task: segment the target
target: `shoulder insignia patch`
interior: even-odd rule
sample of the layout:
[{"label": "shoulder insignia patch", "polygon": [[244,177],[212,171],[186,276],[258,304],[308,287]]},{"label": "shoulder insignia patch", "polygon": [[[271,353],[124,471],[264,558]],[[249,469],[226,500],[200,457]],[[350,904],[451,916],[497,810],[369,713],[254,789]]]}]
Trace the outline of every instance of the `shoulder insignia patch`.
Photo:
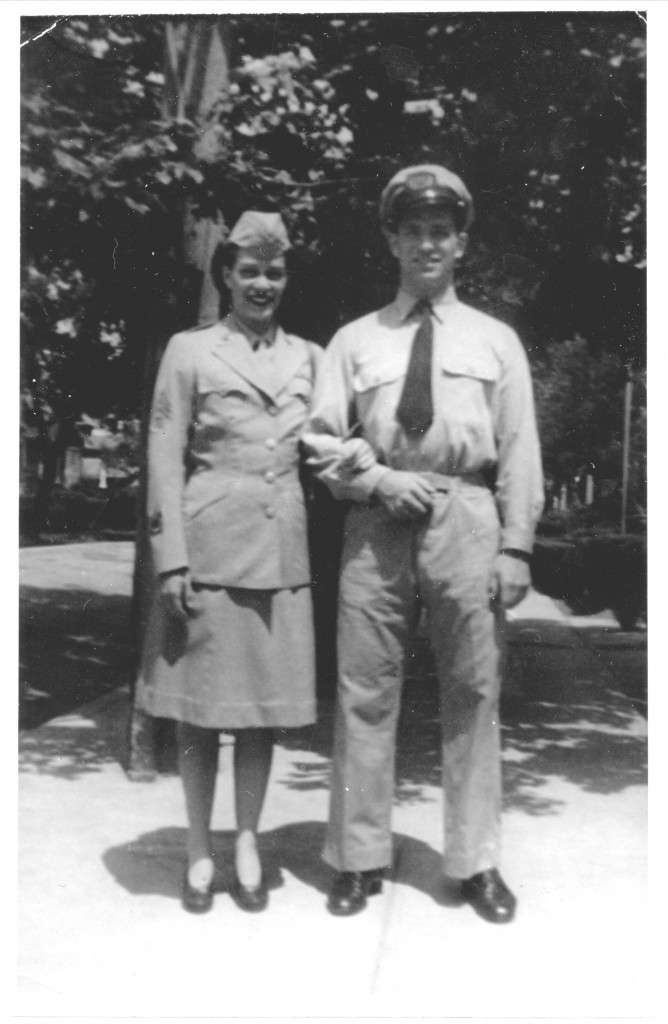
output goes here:
[{"label": "shoulder insignia patch", "polygon": [[163,528],[162,514],[159,510],[150,516],[149,521],[149,532],[152,537],[161,533]]},{"label": "shoulder insignia patch", "polygon": [[154,428],[161,427],[164,422],[170,418],[171,412],[171,403],[167,391],[161,390],[155,397],[151,413],[151,424]]}]

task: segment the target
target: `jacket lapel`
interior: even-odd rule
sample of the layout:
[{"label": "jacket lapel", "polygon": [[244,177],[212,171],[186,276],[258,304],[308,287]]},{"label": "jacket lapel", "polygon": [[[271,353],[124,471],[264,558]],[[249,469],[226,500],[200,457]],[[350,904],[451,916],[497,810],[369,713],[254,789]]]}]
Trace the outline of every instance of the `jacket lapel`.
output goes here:
[{"label": "jacket lapel", "polygon": [[231,329],[224,322],[219,324],[219,334],[213,349],[215,356],[223,360],[241,376],[257,389],[268,396],[273,398],[273,390],[270,382],[266,377],[261,366],[253,357],[253,352],[247,338],[239,332]]},{"label": "jacket lapel", "polygon": [[255,359],[250,344],[244,335],[229,328],[224,322],[219,325],[219,334],[213,349],[215,355],[223,360],[254,387],[273,400],[285,387],[305,362],[305,347],[301,339],[289,337],[278,327],[274,343],[276,349],[273,363],[269,366],[265,363]]},{"label": "jacket lapel", "polygon": [[276,349],[274,363],[272,367],[272,396],[278,395],[304,366],[307,361],[308,353],[304,341],[300,338],[288,335],[279,327],[276,334],[275,343]]}]

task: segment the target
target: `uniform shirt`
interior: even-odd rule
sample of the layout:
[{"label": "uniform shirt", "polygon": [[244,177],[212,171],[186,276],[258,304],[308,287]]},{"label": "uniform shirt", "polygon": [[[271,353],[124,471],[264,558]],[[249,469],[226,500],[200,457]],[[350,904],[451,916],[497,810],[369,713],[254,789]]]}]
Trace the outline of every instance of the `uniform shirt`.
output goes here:
[{"label": "uniform shirt", "polygon": [[310,578],[304,498],[298,474],[300,436],[310,405],[319,347],[278,328],[270,343],[255,350],[236,322],[229,316],[225,321],[175,335],[168,344],[158,372],[149,427],[148,513],[155,566],[158,573],[189,567],[195,583],[255,589],[273,589],[306,585]]},{"label": "uniform shirt", "polygon": [[[495,466],[497,470],[496,497],[502,528],[502,547],[531,550],[536,522],[543,508],[542,472],[530,373],[525,351],[512,328],[460,302],[452,289],[434,303],[432,385],[434,404],[434,420],[423,438],[410,439],[395,418],[413,341],[419,321],[410,315],[416,299],[400,289],[394,303],[344,326],[333,338],[323,357],[304,440],[310,465],[337,498],[367,501],[387,468],[455,475],[478,473]],[[359,475],[350,475],[344,464],[343,441],[354,432],[365,438],[376,452],[377,465]]]}]

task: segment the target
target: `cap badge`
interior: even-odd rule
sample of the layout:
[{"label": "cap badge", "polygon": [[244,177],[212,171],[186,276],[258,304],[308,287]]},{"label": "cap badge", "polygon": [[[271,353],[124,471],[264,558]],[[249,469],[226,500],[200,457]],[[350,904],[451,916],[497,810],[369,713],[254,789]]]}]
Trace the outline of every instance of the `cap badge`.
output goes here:
[{"label": "cap badge", "polygon": [[408,175],[406,179],[406,186],[412,190],[419,191],[430,188],[436,187],[437,184],[435,175],[429,172],[417,172]]}]

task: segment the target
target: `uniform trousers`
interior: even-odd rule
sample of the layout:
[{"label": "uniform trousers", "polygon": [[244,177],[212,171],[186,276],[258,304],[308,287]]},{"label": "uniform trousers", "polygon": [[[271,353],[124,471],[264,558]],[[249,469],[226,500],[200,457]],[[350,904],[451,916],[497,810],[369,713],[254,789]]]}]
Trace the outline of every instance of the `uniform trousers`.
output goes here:
[{"label": "uniform trousers", "polygon": [[323,858],[338,871],[364,871],[392,864],[391,814],[394,791],[396,729],[399,715],[406,643],[423,607],[434,652],[440,689],[445,840],[444,873],[452,878],[465,878],[495,866],[499,860],[501,793],[499,698],[503,651],[503,616],[492,598],[493,567],[499,547],[499,520],[493,496],[487,487],[458,478],[439,478],[447,481],[436,493],[430,517],[417,521],[397,521],[379,504],[354,505],[347,515],[339,597],[338,644],[339,679],[332,773],[330,815]]}]

